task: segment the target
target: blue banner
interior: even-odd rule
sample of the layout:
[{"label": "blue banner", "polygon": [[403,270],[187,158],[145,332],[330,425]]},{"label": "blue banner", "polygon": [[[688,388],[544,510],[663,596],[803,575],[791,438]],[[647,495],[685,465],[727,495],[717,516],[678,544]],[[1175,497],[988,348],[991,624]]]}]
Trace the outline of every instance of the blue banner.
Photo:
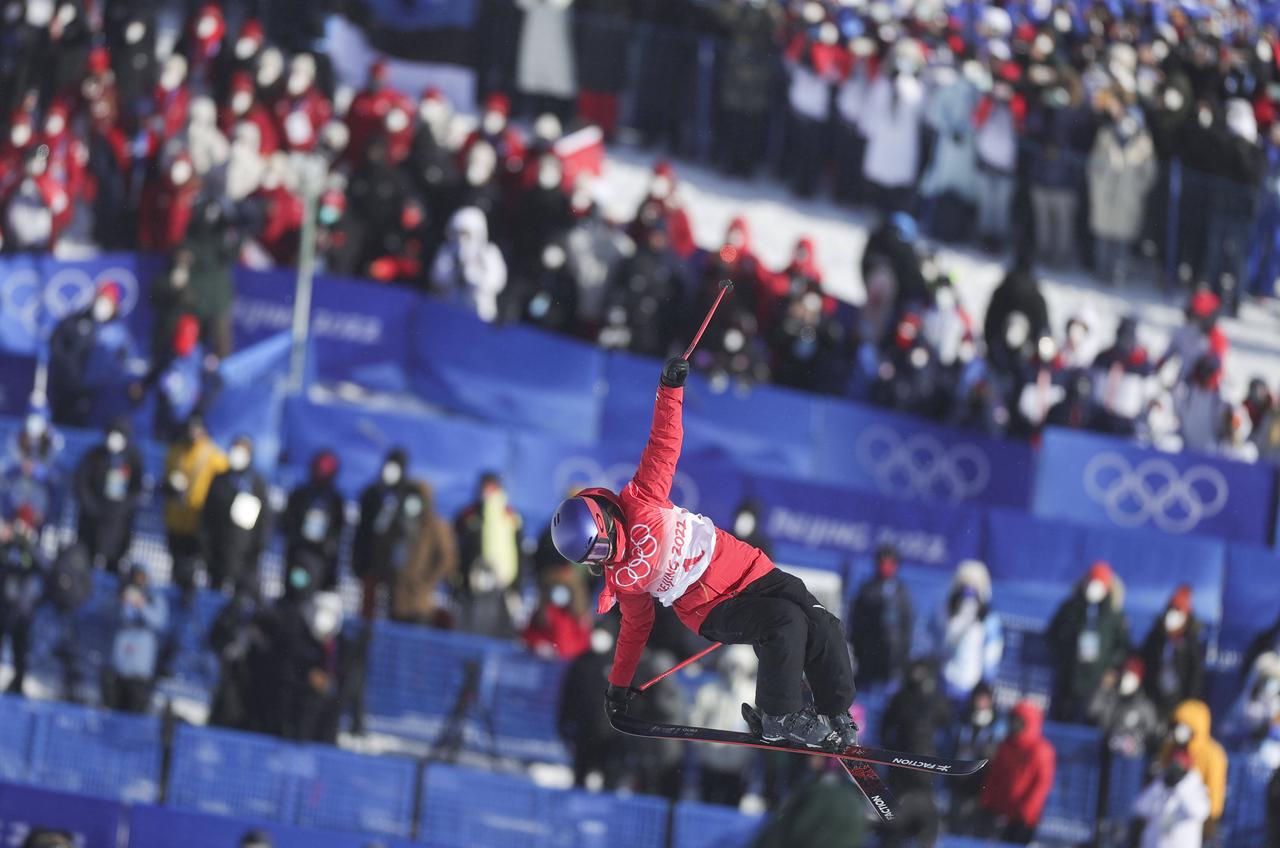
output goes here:
[{"label": "blue banner", "polygon": [[233,354],[221,363],[219,369],[220,385],[214,400],[206,414],[206,425],[214,439],[225,445],[239,435],[249,435],[254,441],[254,465],[263,471],[274,471],[281,449],[281,422],[293,342],[289,333],[281,332]]},{"label": "blue banner", "polygon": [[1146,449],[1111,438],[1051,428],[1046,432],[1041,449],[1032,507],[1034,514],[1107,527],[1158,530],[1172,535],[1197,534],[1260,544],[1268,543],[1273,512],[1275,468],[1267,464],[1249,465],[1193,454],[1169,454]]},{"label": "blue banner", "polygon": [[[273,848],[360,848],[370,843],[371,838],[357,833],[344,833],[217,815],[211,815],[148,805],[139,805],[130,810],[129,848],[170,848],[178,844],[186,848],[226,848],[237,845],[247,832],[257,830],[269,834]],[[411,844],[379,837],[376,843],[397,848]]]},{"label": "blue banner", "polygon": [[67,831],[73,835],[72,843],[80,848],[116,848],[125,813],[124,806],[116,802],[9,784],[0,784],[0,845],[22,845],[28,833],[35,828]]},{"label": "blue banner", "polygon": [[35,356],[0,353],[0,415],[23,416],[28,410],[35,377],[36,361]]},{"label": "blue banner", "polygon": [[1262,629],[1280,620],[1280,555],[1272,551],[1250,546],[1236,545],[1231,548],[1227,560],[1225,576],[1222,582],[1222,626],[1220,636],[1220,646],[1229,650],[1243,650]]},{"label": "blue banner", "polygon": [[881,544],[895,544],[904,560],[923,565],[951,567],[963,559],[981,556],[984,546],[982,512],[969,505],[935,506],[925,509],[903,509],[901,503],[875,495],[834,487],[760,476],[747,477],[744,492],[759,499],[765,506],[764,531],[775,543],[806,546],[854,555],[869,555]]},{"label": "blue banner", "polygon": [[814,479],[874,491],[901,499],[956,503],[970,502],[1027,508],[1034,465],[1031,449],[1024,443],[999,440],[935,424],[916,418],[840,401],[810,401],[821,413],[820,433],[815,444]]},{"label": "blue banner", "polygon": [[[315,373],[327,380],[353,382],[375,390],[398,391],[407,390],[409,336],[420,296],[408,288],[389,287],[325,276],[316,278],[313,290],[310,327],[315,347]],[[293,271],[257,271],[241,268],[236,271],[236,299],[232,313],[235,342],[238,349],[291,329],[296,275]]]},{"label": "blue banner", "polygon": [[106,254],[87,261],[63,261],[46,254],[20,254],[0,258],[0,351],[25,355],[36,355],[41,342],[58,320],[89,305],[98,288],[108,283],[116,283],[120,292],[119,311],[126,319],[136,339],[146,339],[150,330],[151,310],[147,295],[151,280],[162,267],[164,260],[158,257],[129,254]]},{"label": "blue banner", "polygon": [[605,374],[605,353],[583,342],[552,335],[524,326],[493,327],[460,307],[426,299],[419,304],[413,335],[414,359],[412,370],[414,391],[425,399],[489,421],[512,424],[555,433],[583,444],[595,443],[599,434],[599,394]]}]

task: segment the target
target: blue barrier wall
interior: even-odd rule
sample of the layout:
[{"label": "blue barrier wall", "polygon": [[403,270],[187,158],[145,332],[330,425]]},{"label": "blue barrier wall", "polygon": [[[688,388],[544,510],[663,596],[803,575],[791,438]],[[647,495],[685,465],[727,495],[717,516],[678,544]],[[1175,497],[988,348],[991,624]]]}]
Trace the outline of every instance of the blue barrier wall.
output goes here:
[{"label": "blue barrier wall", "polygon": [[1170,535],[1199,534],[1265,545],[1270,539],[1275,489],[1275,470],[1270,464],[1243,464],[1195,454],[1166,454],[1102,436],[1051,428],[1045,434],[1041,448],[1032,509],[1038,515],[1103,526],[1158,530]]},{"label": "blue barrier wall", "polygon": [[125,827],[126,807],[120,803],[32,787],[0,784],[0,845],[20,845],[32,828],[41,828],[63,830],[71,833],[77,848],[118,848],[120,835]]}]

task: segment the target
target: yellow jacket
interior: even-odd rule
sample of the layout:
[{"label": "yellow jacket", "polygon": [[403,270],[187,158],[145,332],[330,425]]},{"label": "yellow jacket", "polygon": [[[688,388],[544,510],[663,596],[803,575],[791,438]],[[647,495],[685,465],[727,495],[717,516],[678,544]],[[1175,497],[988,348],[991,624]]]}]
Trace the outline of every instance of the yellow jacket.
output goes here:
[{"label": "yellow jacket", "polygon": [[206,436],[189,445],[184,442],[175,443],[167,452],[164,472],[167,494],[164,511],[166,531],[181,536],[195,536],[199,532],[202,511],[212,479],[228,469],[227,458],[213,441]]},{"label": "yellow jacket", "polygon": [[[1172,713],[1172,722],[1184,724],[1191,728],[1192,735],[1188,748],[1193,766],[1201,776],[1208,790],[1211,808],[1210,820],[1220,819],[1224,811],[1227,782],[1228,761],[1224,749],[1211,735],[1211,714],[1208,705],[1199,700],[1188,700],[1181,703]],[[1167,763],[1173,745],[1171,740],[1166,742],[1161,754],[1160,761],[1162,766]]]}]

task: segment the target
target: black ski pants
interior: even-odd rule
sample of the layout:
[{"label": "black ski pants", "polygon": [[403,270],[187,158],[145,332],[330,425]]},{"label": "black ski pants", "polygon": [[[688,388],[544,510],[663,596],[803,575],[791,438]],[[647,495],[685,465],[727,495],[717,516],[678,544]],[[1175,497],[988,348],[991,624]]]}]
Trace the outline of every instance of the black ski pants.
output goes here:
[{"label": "black ski pants", "polygon": [[803,707],[801,680],[807,677],[818,713],[832,716],[849,710],[855,693],[854,678],[843,629],[839,620],[822,606],[799,579],[777,568],[749,584],[738,594],[714,607],[699,630],[703,637],[728,644],[752,644],[759,659],[755,706],[764,713],[778,715],[798,711]]}]

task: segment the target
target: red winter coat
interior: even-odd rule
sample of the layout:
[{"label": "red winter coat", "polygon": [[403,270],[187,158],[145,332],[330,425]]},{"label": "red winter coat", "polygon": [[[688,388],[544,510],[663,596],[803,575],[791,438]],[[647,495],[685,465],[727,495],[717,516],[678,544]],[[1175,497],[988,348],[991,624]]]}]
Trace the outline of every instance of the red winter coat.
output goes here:
[{"label": "red winter coat", "polygon": [[570,610],[548,604],[523,632],[522,637],[526,645],[535,652],[544,647],[550,648],[558,656],[565,659],[571,659],[585,653],[590,645],[590,627]]},{"label": "red winter coat", "polygon": [[[407,157],[412,141],[416,111],[408,98],[400,92],[388,87],[384,87],[376,91],[365,90],[355,96],[348,111],[347,120],[349,140],[343,157],[349,164],[356,165],[363,161],[366,149],[373,140],[380,138],[386,139],[390,161],[397,165]],[[394,132],[388,125],[388,115],[397,110],[403,113],[404,120],[402,128]]]},{"label": "red winter coat", "polygon": [[617,496],[605,489],[585,489],[581,494],[603,496],[615,504],[624,517],[619,546],[624,555],[605,565],[606,586],[601,595],[598,611],[604,613],[618,601],[622,619],[609,681],[618,686],[629,686],[654,622],[654,599],[683,574],[705,566],[705,570],[672,604],[678,619],[696,634],[713,608],[775,568],[765,553],[718,528],[712,528],[714,543],[706,563],[707,551],[701,547],[699,528],[709,526],[711,521],[674,505],[669,497],[683,439],[682,418],[683,388],[659,387],[651,432],[635,475]]},{"label": "red winter coat", "polygon": [[1025,725],[1020,735],[1007,737],[999,746],[985,773],[987,783],[981,796],[981,806],[993,815],[1005,816],[1033,827],[1039,822],[1045,803],[1053,784],[1056,766],[1056,754],[1052,746],[1042,735],[1043,715],[1040,709],[1027,701],[1022,701],[1013,708],[1012,715],[1020,717]]},{"label": "red winter coat", "polygon": [[332,103],[319,91],[313,87],[297,97],[283,96],[274,104],[274,111],[279,138],[285,150],[307,152],[314,150],[318,144],[320,131],[333,115]]}]

